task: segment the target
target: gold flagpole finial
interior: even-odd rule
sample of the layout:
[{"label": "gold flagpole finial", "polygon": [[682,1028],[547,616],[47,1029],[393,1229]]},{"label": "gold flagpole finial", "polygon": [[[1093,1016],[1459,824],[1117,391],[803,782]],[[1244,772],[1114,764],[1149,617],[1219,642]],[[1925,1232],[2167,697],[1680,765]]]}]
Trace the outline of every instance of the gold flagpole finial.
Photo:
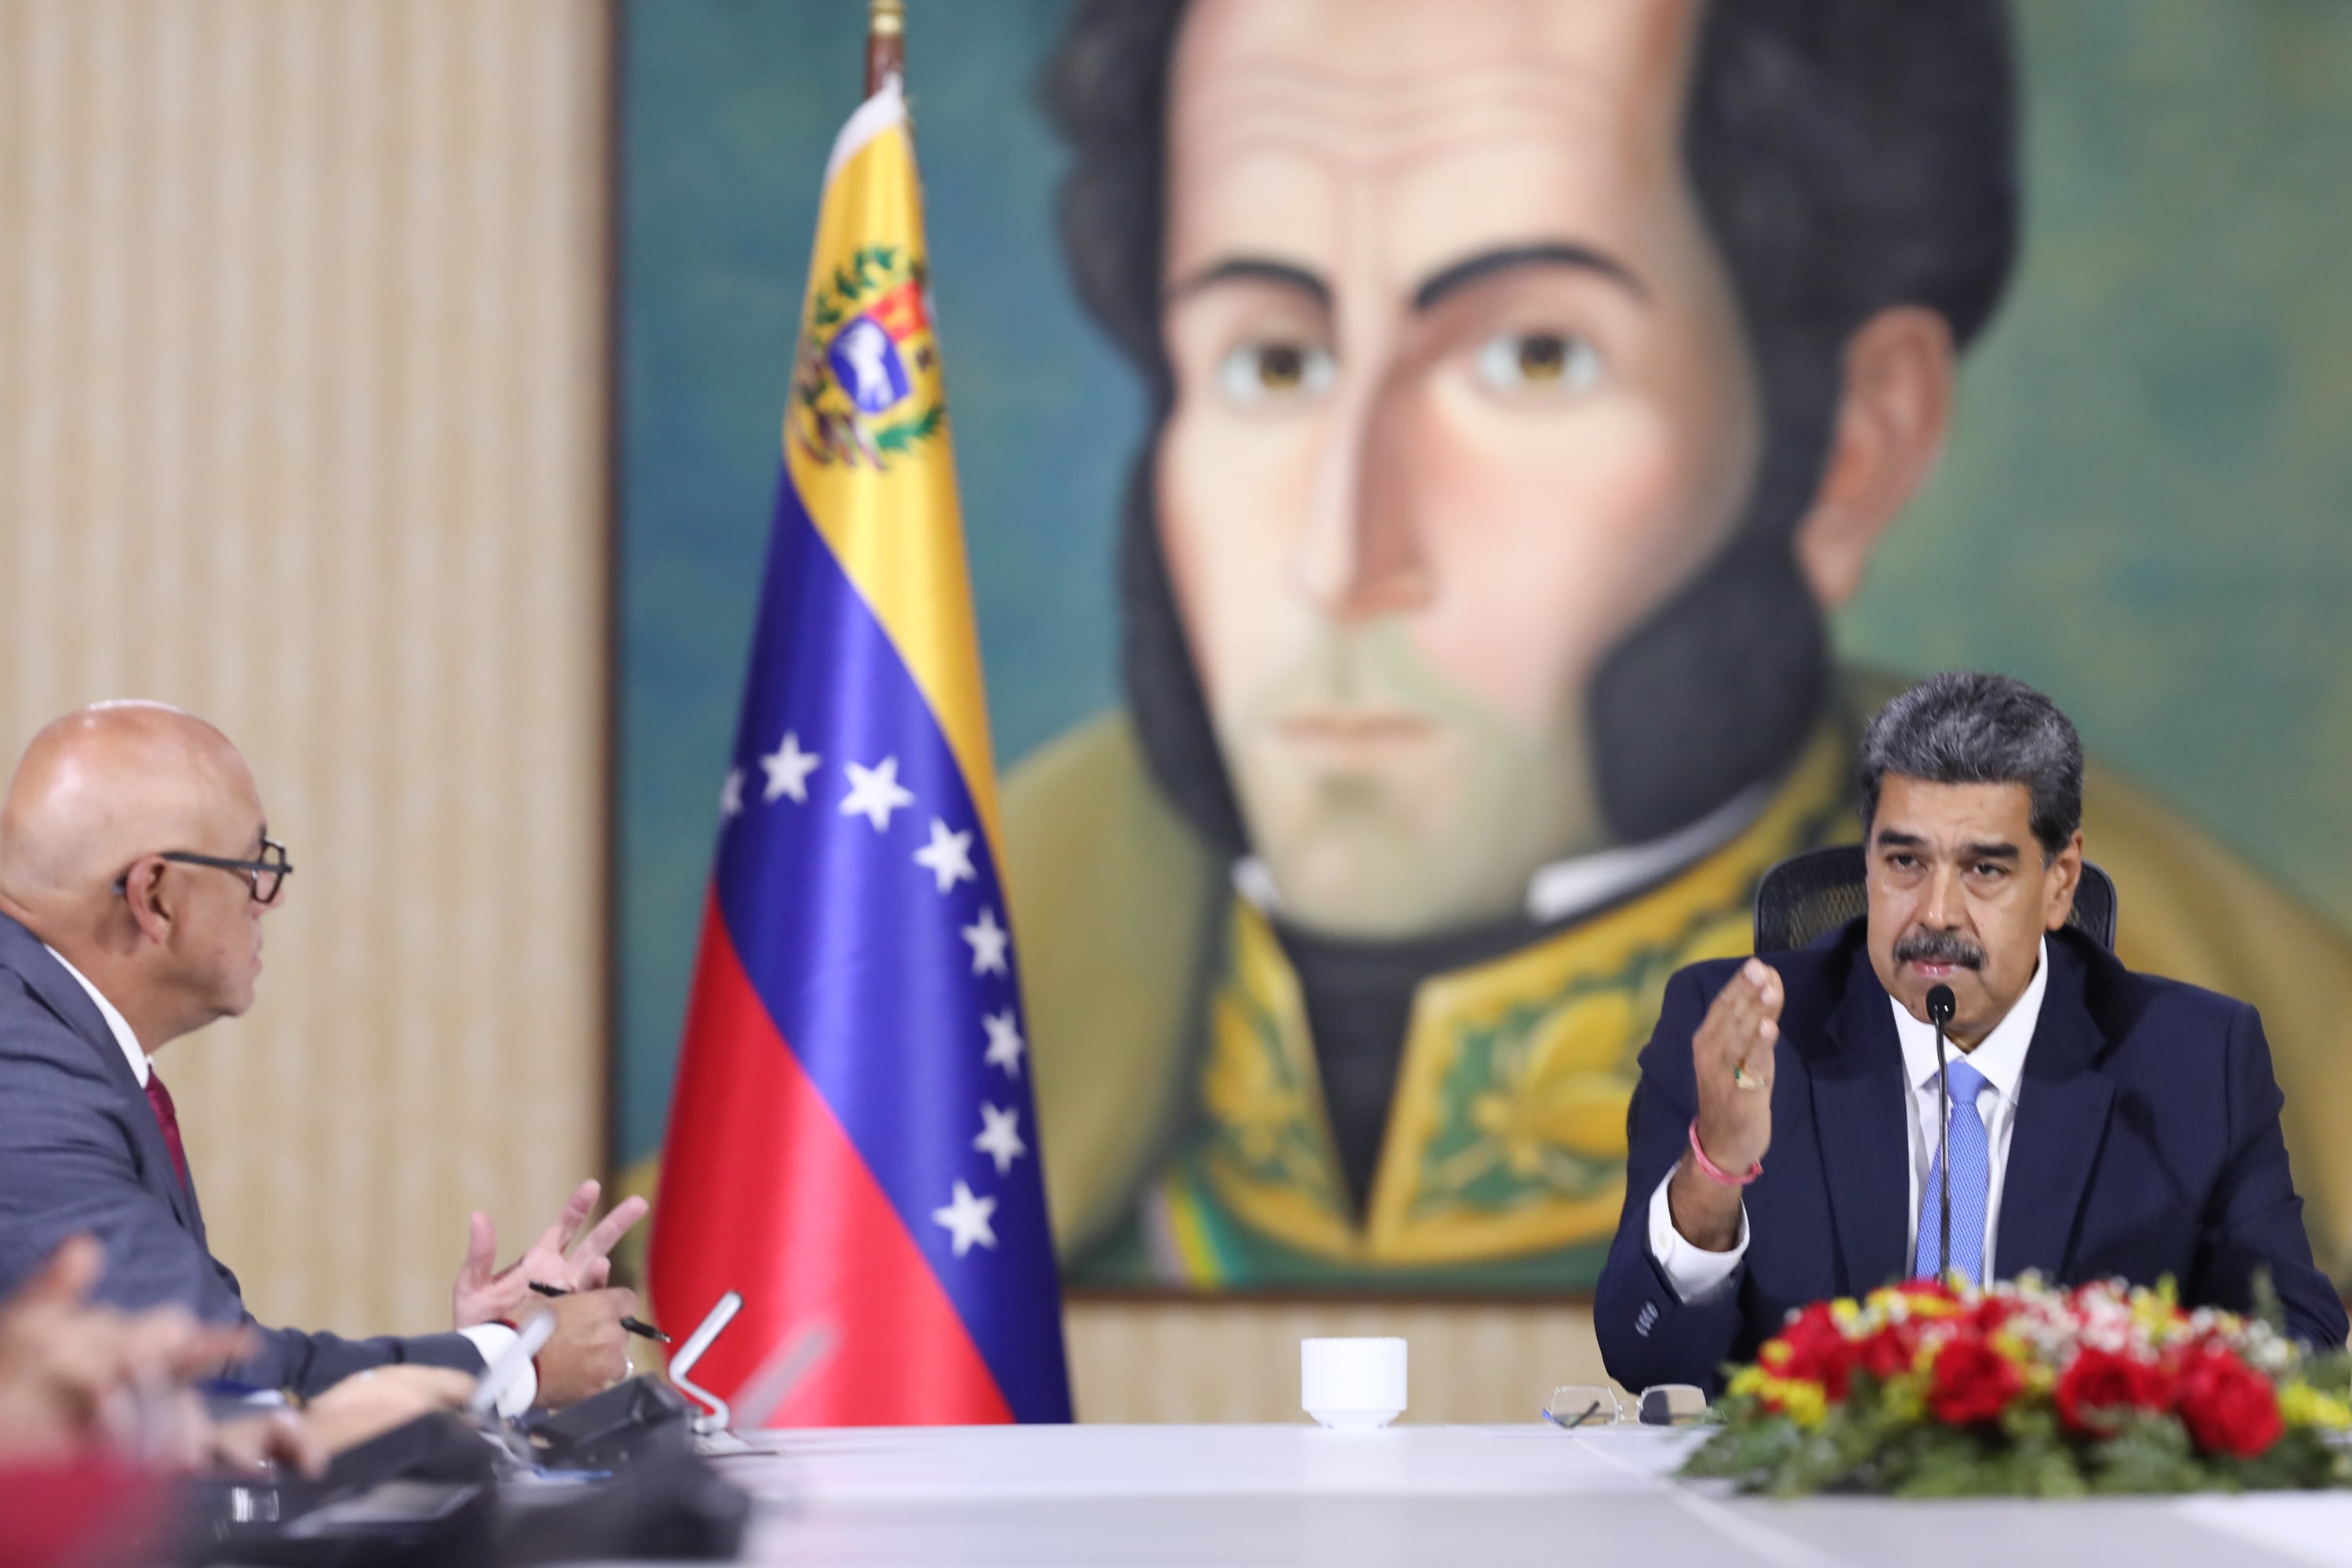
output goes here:
[{"label": "gold flagpole finial", "polygon": [[869,0],[869,21],[866,62],[866,94],[870,97],[877,92],[890,75],[904,75],[904,0]]}]

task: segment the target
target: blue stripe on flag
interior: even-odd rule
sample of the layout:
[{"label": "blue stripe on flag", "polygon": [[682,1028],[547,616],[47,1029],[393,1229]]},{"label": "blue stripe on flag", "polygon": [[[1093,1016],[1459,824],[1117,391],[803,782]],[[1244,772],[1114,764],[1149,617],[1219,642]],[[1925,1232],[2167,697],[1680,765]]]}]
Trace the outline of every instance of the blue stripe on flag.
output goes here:
[{"label": "blue stripe on flag", "polygon": [[[1009,943],[998,971],[974,973],[981,945],[964,932],[986,921],[1010,928],[999,876],[969,789],[938,721],[884,630],[815,529],[786,473],[780,480],[772,545],[733,767],[740,771],[740,812],[722,823],[717,875],[719,905],[746,971],[776,1025],[838,1117],[950,1297],[1018,1420],[1069,1418],[1051,1237],[1047,1227],[1025,1049],[1016,1074],[988,1060],[991,1016],[1025,1032]],[[887,827],[844,811],[853,763],[870,771],[895,764],[895,784],[912,802],[882,810]],[[949,1207],[959,1181],[977,1201],[993,1199],[992,1247],[969,1235],[963,1257],[934,1212]],[[965,838],[971,870],[942,893],[937,873],[914,859],[932,841],[934,820]],[[973,1146],[984,1125],[982,1105],[1014,1113],[1021,1152],[1000,1175],[1000,1158]],[[775,797],[761,757],[778,754],[788,731],[817,761],[797,802],[785,783],[803,769],[780,769]]]}]

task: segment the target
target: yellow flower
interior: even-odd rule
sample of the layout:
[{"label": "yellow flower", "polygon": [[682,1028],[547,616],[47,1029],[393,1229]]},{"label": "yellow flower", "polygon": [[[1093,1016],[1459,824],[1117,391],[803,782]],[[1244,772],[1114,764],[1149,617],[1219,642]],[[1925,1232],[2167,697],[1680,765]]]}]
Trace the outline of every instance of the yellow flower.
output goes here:
[{"label": "yellow flower", "polygon": [[1768,1373],[1759,1366],[1752,1365],[1742,1369],[1734,1374],[1727,1386],[1727,1394],[1749,1397],[1756,1394],[1770,1381]]},{"label": "yellow flower", "polygon": [[2298,1380],[2280,1386],[2277,1396],[2281,1417],[2288,1427],[2315,1426],[2328,1430],[2352,1429],[2352,1400],[2321,1392]]},{"label": "yellow flower", "polygon": [[2135,1325],[2153,1339],[2160,1341],[2180,1318],[2177,1290],[2170,1278],[2167,1277],[2156,1289],[2135,1289],[2130,1299],[2130,1307]]},{"label": "yellow flower", "polygon": [[1826,1417],[1828,1401],[1822,1385],[1811,1380],[1768,1378],[1764,1385],[1763,1394],[1801,1427],[1814,1428],[1820,1426]]}]

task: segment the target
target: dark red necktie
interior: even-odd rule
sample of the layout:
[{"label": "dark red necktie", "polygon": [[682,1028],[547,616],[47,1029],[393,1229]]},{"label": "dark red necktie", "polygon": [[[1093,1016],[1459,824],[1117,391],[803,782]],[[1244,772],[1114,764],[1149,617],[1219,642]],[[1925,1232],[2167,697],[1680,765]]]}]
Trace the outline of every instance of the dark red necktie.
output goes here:
[{"label": "dark red necktie", "polygon": [[162,1131],[184,1192],[188,1187],[187,1167],[183,1141],[173,1099],[159,1076],[151,1068],[145,1092]]}]

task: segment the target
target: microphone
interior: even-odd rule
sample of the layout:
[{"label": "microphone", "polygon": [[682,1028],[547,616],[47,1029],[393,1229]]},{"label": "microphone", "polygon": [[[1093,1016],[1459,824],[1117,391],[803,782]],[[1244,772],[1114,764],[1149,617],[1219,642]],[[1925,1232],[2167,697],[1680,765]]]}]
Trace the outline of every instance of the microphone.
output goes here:
[{"label": "microphone", "polygon": [[1938,1073],[1939,1121],[1937,1166],[1940,1174],[1939,1197],[1939,1281],[1949,1278],[1949,1194],[1948,1135],[1949,1115],[1946,1028],[1956,1013],[1956,995],[1949,986],[1938,984],[1928,991],[1925,1003],[1936,1030]]},{"label": "microphone", "polygon": [[699,1433],[723,1430],[730,1425],[731,1413],[727,1403],[689,1380],[688,1374],[719,1335],[740,1310],[744,1301],[739,1292],[730,1289],[723,1295],[671,1360],[667,1372],[673,1387],[708,1407],[709,1414],[696,1415],[694,1428]]}]

